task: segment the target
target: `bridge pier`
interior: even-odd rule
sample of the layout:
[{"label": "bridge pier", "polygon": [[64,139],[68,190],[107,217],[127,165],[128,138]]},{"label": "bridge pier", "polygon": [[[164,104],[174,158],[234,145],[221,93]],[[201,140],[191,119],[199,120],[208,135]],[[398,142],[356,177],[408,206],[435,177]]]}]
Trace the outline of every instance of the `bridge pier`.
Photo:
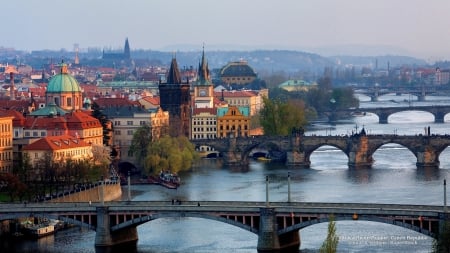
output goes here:
[{"label": "bridge pier", "polygon": [[273,253],[278,252],[285,252],[290,250],[294,250],[298,251],[300,244],[300,238],[298,230],[278,236],[278,229],[275,208],[265,207],[267,208],[260,208],[260,220],[258,236],[258,243],[257,248],[258,252],[269,252]]},{"label": "bridge pier", "polygon": [[309,168],[311,163],[307,158],[307,157],[304,152],[292,151],[286,153],[287,155],[286,164],[288,167],[305,168]]},{"label": "bridge pier", "polygon": [[100,206],[102,207],[97,207],[97,222],[95,242],[95,247],[108,247],[121,244],[136,243],[138,239],[138,236],[136,227],[130,227],[122,229],[118,231],[111,231],[110,224],[110,220],[108,207],[104,206]]},{"label": "bridge pier", "polygon": [[420,148],[420,149],[415,151],[415,155],[417,159],[416,166],[418,168],[439,168],[440,163],[439,158],[439,154],[437,154],[435,149],[428,143],[424,143]]},{"label": "bridge pier", "polygon": [[369,151],[369,141],[368,136],[364,134],[359,134],[359,135],[352,138],[352,142],[350,151],[348,154],[348,160],[349,158],[348,164],[350,168],[369,168],[372,166],[373,162],[372,154]]}]

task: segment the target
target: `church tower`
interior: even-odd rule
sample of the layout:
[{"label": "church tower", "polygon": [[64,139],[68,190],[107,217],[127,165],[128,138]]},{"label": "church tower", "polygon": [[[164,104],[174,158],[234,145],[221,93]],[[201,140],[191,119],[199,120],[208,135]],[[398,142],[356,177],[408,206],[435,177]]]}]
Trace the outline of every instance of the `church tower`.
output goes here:
[{"label": "church tower", "polygon": [[183,136],[190,137],[190,117],[191,111],[190,88],[189,82],[183,83],[176,59],[173,57],[167,77],[166,82],[159,84],[160,105],[163,110],[169,112],[169,131],[171,136]]},{"label": "church tower", "polygon": [[201,62],[199,64],[198,71],[197,80],[194,85],[194,108],[213,108],[213,102],[214,98],[213,89],[213,85],[210,78],[210,73],[207,62],[205,58],[204,47],[203,49]]},{"label": "church tower", "polygon": [[124,59],[128,59],[127,60],[131,59],[130,50],[130,48],[128,38],[126,38],[124,49]]}]

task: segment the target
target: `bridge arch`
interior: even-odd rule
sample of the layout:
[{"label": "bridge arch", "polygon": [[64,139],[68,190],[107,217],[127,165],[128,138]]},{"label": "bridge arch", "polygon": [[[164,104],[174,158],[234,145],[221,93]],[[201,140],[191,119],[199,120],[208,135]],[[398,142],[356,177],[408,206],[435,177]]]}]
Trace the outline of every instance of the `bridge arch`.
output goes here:
[{"label": "bridge arch", "polygon": [[[436,235],[432,231],[425,229],[410,223],[394,220],[387,217],[369,216],[360,216],[355,220],[352,215],[336,215],[334,219],[336,221],[344,221],[348,220],[355,221],[367,221],[387,224],[396,226],[411,230],[423,234],[433,239]],[[314,219],[307,221],[301,222],[285,228],[278,231],[278,234],[283,234],[295,231],[314,225],[321,223],[326,223],[330,221],[329,217],[320,218]]]},{"label": "bridge arch", "polygon": [[163,213],[157,213],[132,219],[113,226],[111,227],[111,231],[116,231],[127,228],[131,227],[135,227],[142,224],[158,219],[169,218],[198,218],[207,219],[224,223],[238,227],[242,229],[253,233],[257,235],[259,230],[255,227],[260,225],[259,223],[254,226],[249,225],[245,224],[241,221],[233,219],[202,213],[195,213],[187,212],[189,213],[179,212],[165,212]]},{"label": "bridge arch", "polygon": [[314,147],[306,152],[305,153],[305,159],[310,165],[314,165],[314,163],[310,161],[313,160],[314,162],[314,157],[317,156],[321,156],[321,152],[326,153],[324,152],[331,151],[329,152],[335,151],[343,154],[344,159],[346,159],[345,163],[345,167],[347,168],[349,156],[340,146],[331,144],[321,144],[323,145],[318,145]]},{"label": "bridge arch", "polygon": [[409,145],[405,145],[404,143],[394,141],[390,141],[388,142],[380,143],[371,147],[369,151],[370,156],[373,157],[377,152],[381,152],[383,151],[383,147],[388,148],[389,148],[389,145],[395,144],[393,145],[396,145],[391,147],[393,149],[401,148],[407,150],[407,152],[411,154],[416,160],[416,161],[411,161],[414,163],[417,161],[417,155],[415,151]]}]

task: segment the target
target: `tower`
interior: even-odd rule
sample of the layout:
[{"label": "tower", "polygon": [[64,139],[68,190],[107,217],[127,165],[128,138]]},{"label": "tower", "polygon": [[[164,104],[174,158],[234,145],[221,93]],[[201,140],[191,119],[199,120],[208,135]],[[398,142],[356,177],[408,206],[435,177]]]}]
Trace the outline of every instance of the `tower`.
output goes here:
[{"label": "tower", "polygon": [[163,110],[169,112],[169,118],[170,136],[179,136],[183,135],[189,138],[190,134],[190,115],[191,109],[190,102],[190,86],[188,82],[182,84],[181,76],[176,59],[173,57],[167,77],[166,82],[159,84],[160,101],[160,105]]},{"label": "tower", "polygon": [[125,41],[124,52],[124,59],[128,60],[131,59],[130,50],[130,48],[128,39],[127,37]]},{"label": "tower", "polygon": [[211,83],[210,74],[207,62],[205,56],[204,48],[203,47],[202,58],[198,68],[198,76],[197,80],[194,85],[194,108],[213,108],[213,102],[214,98],[213,89],[213,84]]},{"label": "tower", "polygon": [[74,44],[75,57],[74,62],[75,65],[79,65],[80,61],[79,63],[79,54],[78,56],[79,50],[79,46],[78,44]]}]

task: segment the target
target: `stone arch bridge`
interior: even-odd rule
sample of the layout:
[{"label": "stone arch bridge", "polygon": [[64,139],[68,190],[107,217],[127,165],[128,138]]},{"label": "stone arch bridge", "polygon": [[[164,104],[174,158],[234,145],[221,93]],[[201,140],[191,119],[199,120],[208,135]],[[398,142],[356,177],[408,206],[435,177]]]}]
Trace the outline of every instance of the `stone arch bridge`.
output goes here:
[{"label": "stone arch bridge", "polygon": [[422,111],[431,113],[434,117],[435,123],[444,123],[444,119],[446,114],[450,113],[450,105],[443,105],[439,106],[410,106],[388,107],[366,108],[362,108],[347,110],[350,112],[367,112],[372,113],[378,116],[380,124],[388,124],[388,117],[393,114],[398,112],[409,111]]},{"label": "stone arch bridge", "polygon": [[296,167],[309,167],[311,163],[310,158],[311,154],[320,147],[327,145],[335,147],[347,155],[349,168],[371,167],[373,163],[373,155],[377,149],[386,144],[392,143],[401,145],[409,150],[416,158],[416,165],[418,168],[427,167],[434,167],[438,168],[440,164],[439,157],[442,151],[450,145],[450,135],[397,135],[393,134],[377,135],[367,135],[363,129],[361,133],[348,136],[306,136],[301,133],[294,133],[289,136],[279,136],[241,137],[233,137],[218,139],[192,140],[190,141],[197,146],[210,146],[221,153],[225,164],[229,166],[246,166],[249,162],[249,154],[253,148],[265,148],[282,152],[286,154],[286,165]]},{"label": "stone arch bridge", "polygon": [[137,226],[161,218],[176,218],[191,217],[209,219],[233,225],[256,234],[258,238],[257,248],[259,252],[284,252],[288,249],[298,249],[300,245],[300,229],[322,222],[328,222],[331,214],[337,220],[364,220],[385,223],[404,227],[435,238],[439,233],[444,221],[448,220],[447,206],[411,205],[357,203],[257,202],[217,201],[188,201],[174,205],[169,201],[123,201],[121,202],[110,202],[104,205],[97,203],[92,205],[85,203],[50,203],[16,204],[0,204],[0,221],[14,219],[21,217],[44,217],[62,220],[70,223],[88,227],[96,231],[95,246],[100,247],[107,247],[125,243],[135,243],[138,239]]}]

